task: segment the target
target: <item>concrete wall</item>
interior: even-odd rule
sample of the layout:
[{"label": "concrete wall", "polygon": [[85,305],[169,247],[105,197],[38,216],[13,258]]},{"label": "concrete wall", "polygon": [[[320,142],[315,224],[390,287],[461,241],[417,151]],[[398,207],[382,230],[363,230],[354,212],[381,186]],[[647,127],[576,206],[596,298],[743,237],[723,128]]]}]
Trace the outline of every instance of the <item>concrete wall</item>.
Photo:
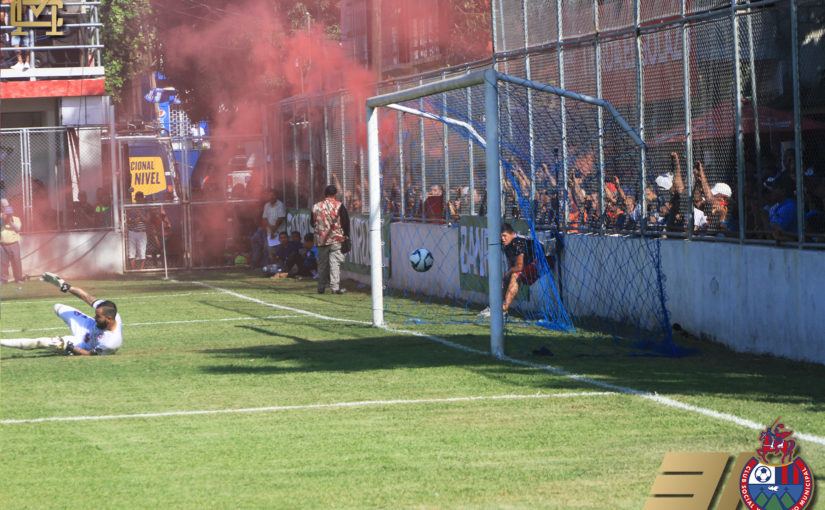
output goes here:
[{"label": "concrete wall", "polygon": [[76,232],[37,234],[25,234],[21,236],[21,253],[24,274],[39,275],[46,271],[55,272],[66,278],[84,278],[124,273],[123,263],[124,257],[122,237],[120,233],[109,231],[104,232]]},{"label": "concrete wall", "polygon": [[825,252],[763,246],[665,240],[662,244],[662,267],[667,279],[665,285],[672,323],[677,323],[690,333],[708,337],[741,352],[768,353],[798,360],[825,363]]},{"label": "concrete wall", "polygon": [[[678,323],[689,333],[722,343],[740,352],[768,353],[793,359],[825,364],[825,252],[727,243],[697,242],[673,239],[660,241],[664,286],[671,323]],[[618,259],[628,258],[647,262],[649,250],[641,245],[652,241],[616,236],[568,235],[565,240],[564,265],[564,291],[570,313],[608,316],[617,320],[655,306],[659,286],[655,275],[639,276],[631,269],[629,277],[637,279],[631,286],[648,288],[645,306],[638,306],[639,297],[615,284],[615,273],[624,270],[615,265]],[[393,287],[426,292],[441,296],[453,296],[482,303],[486,302],[486,296],[473,292],[461,291],[459,282],[458,229],[439,225],[412,223],[393,223],[391,227],[392,277],[388,283]],[[423,246],[430,250],[435,258],[434,270],[418,274],[409,266],[408,257],[413,250]],[[583,264],[587,272],[598,277],[597,296],[587,295],[575,288],[582,285]],[[648,328],[656,328],[657,316],[639,317]],[[542,295],[534,285],[530,298]],[[352,275],[361,281],[368,283],[366,275]],[[569,299],[574,295],[583,296],[579,299]],[[585,284],[593,287],[592,279]]]}]

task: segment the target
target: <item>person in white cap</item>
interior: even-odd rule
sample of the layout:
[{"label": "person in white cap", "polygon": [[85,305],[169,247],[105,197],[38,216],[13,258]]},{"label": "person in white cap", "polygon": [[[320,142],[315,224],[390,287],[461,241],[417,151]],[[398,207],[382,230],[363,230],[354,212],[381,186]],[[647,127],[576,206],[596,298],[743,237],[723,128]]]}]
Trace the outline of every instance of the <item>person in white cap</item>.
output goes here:
[{"label": "person in white cap", "polygon": [[[721,223],[725,222],[728,211],[728,202],[732,195],[732,191],[729,185],[723,182],[718,182],[711,187],[707,178],[701,161],[697,161],[694,173],[697,183],[702,188],[694,191],[694,228],[698,229],[704,226],[716,227]],[[708,225],[708,213],[714,218],[713,225]],[[696,201],[697,196],[701,198],[702,207],[697,207]]]},{"label": "person in white cap", "polygon": [[2,221],[2,227],[0,230],[0,278],[4,284],[9,282],[9,265],[10,265],[14,276],[15,282],[20,283],[24,281],[19,243],[22,224],[20,218],[14,215],[13,207],[9,206],[7,201],[3,199],[4,204],[0,218]]}]

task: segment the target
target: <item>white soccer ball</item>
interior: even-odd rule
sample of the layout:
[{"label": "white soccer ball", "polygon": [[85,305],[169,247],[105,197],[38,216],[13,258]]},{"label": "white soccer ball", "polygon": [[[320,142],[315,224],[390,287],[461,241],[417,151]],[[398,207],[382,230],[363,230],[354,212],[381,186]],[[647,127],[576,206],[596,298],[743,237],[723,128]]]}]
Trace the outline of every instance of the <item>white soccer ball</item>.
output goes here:
[{"label": "white soccer ball", "polygon": [[755,470],[754,477],[758,482],[764,483],[771,479],[771,468],[764,466],[760,466]]},{"label": "white soccer ball", "polygon": [[426,248],[419,248],[412,252],[409,258],[412,267],[415,271],[424,272],[428,271],[433,266],[434,260],[433,256]]}]

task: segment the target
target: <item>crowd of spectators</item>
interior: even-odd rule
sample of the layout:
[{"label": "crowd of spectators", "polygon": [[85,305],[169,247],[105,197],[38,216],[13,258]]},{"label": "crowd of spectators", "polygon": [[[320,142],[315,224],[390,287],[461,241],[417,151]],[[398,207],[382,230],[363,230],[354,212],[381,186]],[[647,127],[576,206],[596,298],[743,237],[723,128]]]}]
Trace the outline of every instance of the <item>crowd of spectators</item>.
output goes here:
[{"label": "crowd of spectators", "polygon": [[[626,233],[639,232],[643,226],[649,235],[684,235],[691,229],[693,235],[738,238],[741,226],[735,172],[726,172],[727,178],[709,176],[702,161],[696,159],[689,177],[679,155],[672,151],[666,169],[648,169],[651,178],[640,193],[638,177],[627,171],[605,175],[602,187],[593,152],[570,158],[566,187],[562,169],[543,163],[536,167],[533,177],[516,162],[505,163],[507,178],[502,181],[502,213],[506,220],[532,218],[537,229],[565,228],[573,232],[605,231]],[[762,156],[759,173],[753,163],[746,168],[743,190],[746,238],[778,241],[797,241],[797,218],[795,152],[790,148],[784,152],[780,166],[770,154]],[[382,213],[396,221],[419,221],[433,223],[455,223],[464,215],[486,215],[486,190],[480,182],[474,186],[472,202],[470,186],[456,186],[447,192],[441,183],[429,184],[425,194],[420,183],[413,184],[412,172],[406,171],[403,192],[397,177],[386,178],[382,192]],[[811,166],[804,171],[804,221],[807,241],[825,242],[825,174]],[[646,203],[646,214],[642,208],[642,192]]]}]

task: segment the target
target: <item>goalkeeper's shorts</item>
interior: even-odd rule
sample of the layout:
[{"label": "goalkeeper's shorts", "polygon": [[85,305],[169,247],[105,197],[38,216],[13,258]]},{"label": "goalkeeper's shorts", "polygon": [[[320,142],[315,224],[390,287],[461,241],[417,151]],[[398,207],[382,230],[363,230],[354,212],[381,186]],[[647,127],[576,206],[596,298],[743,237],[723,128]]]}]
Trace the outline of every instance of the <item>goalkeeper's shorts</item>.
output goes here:
[{"label": "goalkeeper's shorts", "polygon": [[531,285],[539,279],[540,275],[539,268],[534,260],[530,264],[526,265],[523,269],[519,274],[518,281],[520,284],[524,284]]}]

